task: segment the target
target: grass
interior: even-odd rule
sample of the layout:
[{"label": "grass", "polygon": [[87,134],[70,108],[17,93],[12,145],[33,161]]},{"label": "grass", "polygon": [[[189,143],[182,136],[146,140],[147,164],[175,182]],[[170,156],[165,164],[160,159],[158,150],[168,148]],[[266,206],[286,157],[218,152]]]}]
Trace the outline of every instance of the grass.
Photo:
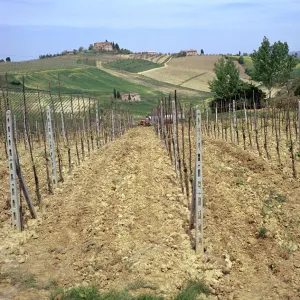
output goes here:
[{"label": "grass", "polygon": [[38,286],[37,281],[35,275],[28,273],[30,274],[22,274],[15,272],[7,272],[3,273],[0,273],[0,281],[4,279],[9,279],[11,284],[14,285],[18,285],[22,287],[23,288],[37,288]]},{"label": "grass", "polygon": [[133,73],[136,73],[145,71],[150,70],[156,68],[162,67],[164,65],[147,60],[141,59],[128,59],[126,60],[118,60],[110,62],[104,64],[105,67],[113,69],[125,71]]},{"label": "grass", "polygon": [[184,289],[182,289],[179,293],[174,299],[175,300],[196,300],[199,294],[203,294],[208,295],[210,294],[210,290],[203,280],[199,281],[189,281]]},{"label": "grass", "polygon": [[[60,289],[56,290],[51,294],[50,299],[53,300],[57,299],[64,300],[161,300],[165,299],[161,296],[147,294],[135,295],[130,294],[130,290],[136,290],[141,288],[145,288],[154,289],[151,285],[146,284],[143,282],[138,281],[138,282],[128,286],[128,288],[121,291],[111,291],[104,293],[99,292],[97,288],[93,287],[74,287],[70,289],[66,290]],[[178,300],[196,300],[199,295],[202,294],[209,295],[210,291],[209,287],[205,284],[203,280],[198,281],[189,281],[183,289],[174,297],[171,299]]]},{"label": "grass", "polygon": [[[147,87],[129,82],[121,78],[112,75],[102,70],[93,67],[85,68],[79,67],[74,69],[54,70],[40,71],[25,75],[25,86],[27,90],[40,91],[49,91],[49,83],[51,83],[51,91],[56,94],[59,90],[58,77],[59,74],[61,84],[60,89],[61,93],[68,94],[88,94],[92,96],[97,95],[102,96],[113,95],[114,88],[121,93],[130,93],[137,92],[142,96],[153,95],[157,95],[157,93]],[[9,82],[22,80],[22,75],[11,74],[7,77]]]},{"label": "grass", "polygon": [[68,290],[56,290],[50,297],[51,300],[57,299],[64,300],[161,300],[164,298],[160,296],[150,295],[138,295],[136,296],[130,295],[128,290],[118,291],[110,291],[106,293],[101,293],[94,287],[75,287]]},{"label": "grass", "polygon": [[[251,69],[253,68],[253,64],[252,60],[250,56],[243,56],[244,60],[244,65],[243,65],[245,69]],[[239,58],[239,56],[231,56],[234,60],[238,60]]]}]

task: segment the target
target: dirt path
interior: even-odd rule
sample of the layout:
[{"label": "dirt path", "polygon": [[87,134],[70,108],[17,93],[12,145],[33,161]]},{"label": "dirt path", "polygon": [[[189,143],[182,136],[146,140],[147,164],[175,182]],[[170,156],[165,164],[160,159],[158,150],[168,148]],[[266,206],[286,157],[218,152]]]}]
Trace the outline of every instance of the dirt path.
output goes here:
[{"label": "dirt path", "polygon": [[[34,274],[42,286],[54,278],[60,286],[71,286],[77,284],[95,284],[102,289],[121,288],[138,280],[142,280],[157,287],[160,294],[176,293],[178,287],[202,266],[201,259],[197,258],[190,246],[189,236],[185,232],[185,224],[188,211],[184,203],[185,199],[180,193],[174,178],[174,171],[164,150],[153,132],[152,128],[137,129],[131,131],[86,162],[82,168],[74,173],[72,182],[69,180],[65,187],[54,196],[47,199],[44,214],[39,226],[32,226],[22,234],[6,237],[5,242],[1,249],[1,271],[7,273]],[[5,283],[0,289],[6,299],[41,299],[45,292],[35,292],[19,295],[20,290],[11,287]],[[21,253],[25,253],[25,262],[23,258]],[[26,236],[27,242],[22,243]]]},{"label": "dirt path", "polygon": [[[209,299],[268,300],[299,299],[300,275],[300,226],[299,181],[283,177],[271,169],[266,161],[241,148],[205,137],[203,146],[205,211],[205,256],[196,256],[191,247],[191,241],[186,229],[189,216],[186,199],[181,193],[175,180],[175,174],[165,150],[151,128],[135,128],[116,141],[97,152],[78,169],[56,193],[45,201],[45,210],[39,220],[29,223],[29,228],[21,234],[13,234],[9,231],[0,230],[0,238],[3,242],[0,246],[0,299],[48,299],[49,292],[43,288],[53,281],[64,287],[80,284],[94,284],[101,289],[123,288],[140,280],[157,289],[151,293],[165,295],[168,300],[187,279],[204,277],[214,293]],[[29,285],[32,273],[38,281],[30,290]],[[259,238],[258,233],[262,227],[266,229],[265,238]],[[24,283],[16,285],[16,278]]]}]

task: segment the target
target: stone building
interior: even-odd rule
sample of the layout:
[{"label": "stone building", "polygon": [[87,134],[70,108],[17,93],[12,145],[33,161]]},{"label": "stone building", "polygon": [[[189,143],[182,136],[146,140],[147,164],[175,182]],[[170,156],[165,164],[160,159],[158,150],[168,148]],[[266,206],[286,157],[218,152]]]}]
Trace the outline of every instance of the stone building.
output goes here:
[{"label": "stone building", "polygon": [[113,48],[112,43],[108,42],[96,42],[95,44],[94,42],[93,50],[98,51],[113,51]]}]

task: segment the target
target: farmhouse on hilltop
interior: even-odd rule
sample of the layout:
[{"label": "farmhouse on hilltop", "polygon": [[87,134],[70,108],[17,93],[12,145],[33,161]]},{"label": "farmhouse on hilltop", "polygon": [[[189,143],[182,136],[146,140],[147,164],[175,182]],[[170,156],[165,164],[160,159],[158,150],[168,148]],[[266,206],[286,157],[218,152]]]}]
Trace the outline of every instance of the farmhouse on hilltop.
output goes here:
[{"label": "farmhouse on hilltop", "polygon": [[113,47],[112,43],[108,42],[97,42],[95,43],[94,44],[93,50],[94,49],[96,51],[113,51]]},{"label": "farmhouse on hilltop", "polygon": [[186,53],[186,56],[190,56],[197,55],[197,50],[194,50],[190,49],[192,50],[182,50],[182,52]]},{"label": "farmhouse on hilltop", "polygon": [[135,93],[130,93],[128,94],[121,94],[121,100],[127,102],[137,102],[141,101],[141,98],[139,94]]}]

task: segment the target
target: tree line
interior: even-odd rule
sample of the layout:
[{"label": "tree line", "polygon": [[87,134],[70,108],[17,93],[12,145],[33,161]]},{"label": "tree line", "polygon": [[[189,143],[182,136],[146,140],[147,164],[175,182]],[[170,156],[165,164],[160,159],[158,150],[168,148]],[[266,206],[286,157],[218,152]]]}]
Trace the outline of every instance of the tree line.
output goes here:
[{"label": "tree line", "polygon": [[[54,57],[61,56],[69,54],[75,54],[73,55],[80,53],[86,53],[91,51],[95,51],[94,48],[93,44],[90,44],[88,48],[86,49],[82,46],[81,46],[77,49],[73,49],[71,52],[66,50],[56,54],[47,54],[39,55],[39,59],[51,58]],[[121,54],[129,54],[132,52],[129,50],[124,48],[120,48],[119,44],[114,42],[110,43],[112,44],[113,51],[117,52]],[[107,39],[106,42],[108,42]]]},{"label": "tree line", "polygon": [[[285,87],[289,95],[291,91],[291,75],[298,62],[296,55],[289,55],[289,45],[285,42],[283,43],[279,41],[271,44],[267,37],[264,38],[259,49],[254,51],[250,56],[252,58],[253,68],[249,75],[252,80],[262,83],[268,89],[268,95],[265,95],[262,91],[251,84],[245,82],[240,79],[240,75],[238,67],[234,64],[234,60],[232,58],[222,56],[214,66],[214,71],[216,75],[215,79],[209,82],[209,86],[216,100],[229,101],[242,95],[243,96],[255,89],[257,95],[263,99],[267,96],[271,98],[272,90],[276,87],[282,88]],[[243,64],[242,59],[239,62]]]},{"label": "tree line", "polygon": [[2,60],[1,58],[0,63],[3,62],[11,62],[11,58],[10,57],[6,57],[5,61],[3,58]]}]

